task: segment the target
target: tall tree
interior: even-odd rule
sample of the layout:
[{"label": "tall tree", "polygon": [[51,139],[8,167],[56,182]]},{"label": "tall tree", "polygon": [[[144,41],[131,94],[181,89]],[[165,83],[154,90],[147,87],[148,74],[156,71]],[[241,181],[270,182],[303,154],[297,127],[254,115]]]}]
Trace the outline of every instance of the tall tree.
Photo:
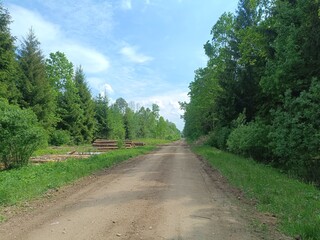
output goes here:
[{"label": "tall tree", "polygon": [[81,101],[78,90],[74,81],[72,80],[67,80],[65,84],[63,95],[60,96],[58,100],[59,108],[59,114],[61,119],[58,123],[58,129],[67,130],[72,138],[75,144],[80,144],[84,142],[84,138],[82,134],[84,127],[84,111],[81,107]]},{"label": "tall tree", "polygon": [[168,127],[166,122],[162,116],[161,116],[158,121],[157,123],[156,132],[156,138],[163,139],[165,139],[168,129],[167,129]]},{"label": "tall tree", "polygon": [[68,131],[73,140],[74,143],[79,144],[85,141],[82,132],[84,128],[84,111],[81,107],[81,101],[79,91],[76,85],[74,77],[74,72],[73,65],[67,58],[64,53],[60,52],[50,53],[50,58],[46,60],[47,71],[47,75],[49,79],[51,84],[55,90],[58,108],[57,113],[59,120],[57,127],[59,129]]},{"label": "tall tree", "polygon": [[320,22],[319,13],[320,5],[319,1],[309,0],[296,0],[294,1],[276,1],[274,8],[273,25],[271,26],[276,35],[273,45],[275,53],[273,59],[269,57],[265,75],[261,82],[263,89],[270,97],[272,101],[269,107],[274,108],[282,104],[284,100],[284,93],[290,89],[294,97],[298,97],[301,92],[309,89],[313,77],[319,77],[320,73],[319,67],[320,61],[320,54],[318,50],[320,47]]},{"label": "tall tree", "polygon": [[128,109],[128,103],[124,100],[126,99],[120,98],[118,98],[113,105],[115,109],[116,108],[123,116],[125,114],[127,107]]},{"label": "tall tree", "polygon": [[123,115],[121,108],[117,107],[119,106],[115,104],[113,104],[109,109],[107,121],[108,121],[109,130],[108,134],[108,138],[113,139],[124,140],[125,138],[125,127]]},{"label": "tall tree", "polygon": [[16,82],[18,78],[18,70],[17,72],[18,67],[15,58],[15,50],[14,43],[15,39],[11,35],[9,27],[11,20],[8,10],[3,7],[2,2],[0,2],[0,98],[5,98],[11,103],[17,103],[20,96],[20,93],[16,85]]},{"label": "tall tree", "polygon": [[137,118],[133,110],[129,107],[127,107],[124,116],[125,133],[125,138],[128,139],[132,139],[136,138],[138,129]]},{"label": "tall tree", "polygon": [[18,60],[21,71],[21,77],[19,82],[19,86],[22,96],[20,102],[21,107],[26,108],[31,108],[36,115],[40,123],[47,131],[52,132],[56,124],[57,120],[55,115],[56,109],[56,104],[53,90],[46,76],[46,72],[45,59],[40,48],[40,43],[37,39],[32,29],[30,29],[29,33],[22,43],[22,45],[18,52]]},{"label": "tall tree", "polygon": [[91,142],[94,136],[96,121],[94,117],[95,116],[95,112],[94,101],[93,101],[91,93],[89,89],[88,84],[85,79],[85,76],[81,66],[76,69],[75,76],[74,78],[76,87],[77,87],[80,99],[80,106],[83,111],[83,125],[82,134],[84,141],[88,143]]},{"label": "tall tree", "polygon": [[48,78],[50,81],[51,85],[55,88],[57,92],[63,92],[66,84],[67,84],[67,81],[72,79],[74,74],[74,68],[73,63],[69,61],[64,53],[58,51],[55,53],[50,53],[50,58],[46,59],[47,73]]},{"label": "tall tree", "polygon": [[108,98],[99,94],[99,96],[94,100],[95,110],[95,118],[97,122],[96,130],[94,135],[96,139],[97,138],[107,138],[109,134],[108,117],[109,111],[108,102]]}]

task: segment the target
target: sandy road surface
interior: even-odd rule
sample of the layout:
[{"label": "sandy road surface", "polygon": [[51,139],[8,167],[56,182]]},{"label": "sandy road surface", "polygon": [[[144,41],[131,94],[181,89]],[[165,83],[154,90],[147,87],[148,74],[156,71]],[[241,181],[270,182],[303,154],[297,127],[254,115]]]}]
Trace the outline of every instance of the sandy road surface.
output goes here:
[{"label": "sandy road surface", "polygon": [[131,160],[99,174],[92,179],[82,180],[74,186],[65,188],[60,195],[58,194],[38,208],[19,217],[13,218],[5,224],[0,225],[0,239],[46,240],[55,239],[63,240],[114,239],[188,239],[192,240],[213,239],[221,240],[230,239],[257,239],[248,228],[248,222],[242,218],[242,214],[234,200],[230,199],[204,171],[202,162],[195,156],[183,142],[178,142],[162,147],[151,154]]}]

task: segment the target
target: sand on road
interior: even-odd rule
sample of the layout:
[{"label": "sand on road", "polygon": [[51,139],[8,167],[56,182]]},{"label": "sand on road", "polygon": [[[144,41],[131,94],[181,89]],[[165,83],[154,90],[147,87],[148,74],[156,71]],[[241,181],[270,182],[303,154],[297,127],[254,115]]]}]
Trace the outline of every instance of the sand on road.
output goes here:
[{"label": "sand on road", "polygon": [[19,215],[0,225],[0,239],[47,240],[85,240],[92,239],[96,240],[105,239],[171,239],[200,239],[235,239],[240,240],[259,239],[250,226],[250,222],[243,212],[239,204],[227,194],[218,186],[219,182],[213,181],[204,169],[204,165],[182,140],[162,147],[152,153],[131,160],[87,178],[80,180],[72,186],[65,187],[47,201],[42,200],[38,207]]}]

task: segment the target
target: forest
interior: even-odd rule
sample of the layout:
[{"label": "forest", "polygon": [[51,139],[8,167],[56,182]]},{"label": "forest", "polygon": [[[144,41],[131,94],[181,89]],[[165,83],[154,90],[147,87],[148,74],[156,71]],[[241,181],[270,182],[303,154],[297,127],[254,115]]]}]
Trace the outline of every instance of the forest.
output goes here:
[{"label": "forest", "polygon": [[6,168],[18,167],[26,164],[33,151],[42,146],[53,145],[74,144],[78,145],[92,142],[95,138],[103,138],[120,140],[142,138],[154,138],[174,140],[180,138],[180,132],[173,123],[166,120],[159,114],[160,110],[158,104],[153,104],[151,108],[145,107],[136,108],[134,103],[127,103],[125,99],[119,97],[114,103],[110,103],[108,97],[104,94],[93,97],[87,82],[82,66],[74,66],[63,52],[50,53],[49,58],[45,57],[35,33],[31,28],[21,44],[17,45],[17,41],[10,31],[10,24],[12,20],[7,9],[0,2],[0,146],[0,160]]},{"label": "forest", "polygon": [[206,66],[196,70],[194,80],[189,86],[190,103],[183,102],[179,104],[185,112],[183,117],[185,121],[184,135],[191,139],[197,139],[202,136],[207,136],[207,143],[219,149],[252,158],[262,163],[276,167],[292,176],[297,177],[309,182],[320,183],[320,1],[316,0],[239,0],[235,13],[223,13],[211,29],[211,39],[204,44],[204,51],[208,58]]}]

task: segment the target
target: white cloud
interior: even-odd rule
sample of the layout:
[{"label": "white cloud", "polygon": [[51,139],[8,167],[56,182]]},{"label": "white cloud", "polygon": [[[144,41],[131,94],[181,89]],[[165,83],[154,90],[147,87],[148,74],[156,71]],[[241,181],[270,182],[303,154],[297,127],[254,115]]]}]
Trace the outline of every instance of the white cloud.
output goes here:
[{"label": "white cloud", "polygon": [[114,93],[114,91],[111,86],[110,84],[105,83],[103,86],[103,92],[106,93],[110,94]]},{"label": "white cloud", "polygon": [[43,19],[41,15],[16,5],[9,5],[9,10],[11,15],[13,19],[13,23],[11,25],[11,29],[13,34],[20,39],[23,37],[25,37],[29,29],[32,27],[36,34],[40,42],[48,42],[52,43],[57,39],[61,38],[61,31],[59,26]]},{"label": "white cloud", "polygon": [[132,5],[131,0],[122,0],[121,7],[121,8],[125,10],[129,10],[132,9]]},{"label": "white cloud", "polygon": [[70,61],[71,61],[76,65],[82,65],[82,66],[87,73],[97,73],[102,72],[108,69],[110,65],[110,64],[107,58],[102,54],[93,49],[83,46],[74,42],[70,42],[57,46],[57,50],[59,50],[65,53]]},{"label": "white cloud", "polygon": [[136,48],[134,47],[128,46],[124,46],[126,47],[121,48],[120,53],[124,56],[130,61],[136,63],[145,63],[150,61],[154,59],[153,58],[137,52]]},{"label": "white cloud", "polygon": [[66,37],[59,26],[45,20],[42,16],[37,13],[15,5],[9,5],[9,10],[14,21],[11,25],[12,33],[20,39],[28,33],[26,31],[32,27],[37,37],[41,44],[41,47],[47,56],[52,52],[60,51],[65,53],[68,59],[76,65],[82,65],[85,72],[94,73],[102,72],[108,69],[110,65],[109,60],[95,49],[89,48],[79,43],[72,39]]},{"label": "white cloud", "polygon": [[111,85],[112,84],[107,83],[105,79],[97,77],[89,77],[87,80],[90,86],[97,90],[95,97],[96,96],[99,94],[103,96],[108,96],[113,95],[114,91]]}]

